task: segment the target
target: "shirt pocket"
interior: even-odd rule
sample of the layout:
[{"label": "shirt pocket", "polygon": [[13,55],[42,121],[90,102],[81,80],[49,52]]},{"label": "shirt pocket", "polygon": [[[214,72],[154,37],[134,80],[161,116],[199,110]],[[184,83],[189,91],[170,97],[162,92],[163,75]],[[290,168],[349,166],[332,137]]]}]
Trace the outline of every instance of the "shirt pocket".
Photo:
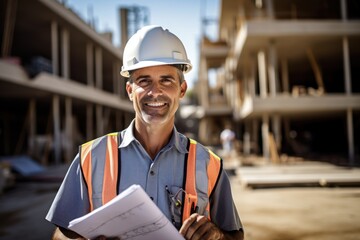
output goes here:
[{"label": "shirt pocket", "polygon": [[178,229],[180,229],[182,222],[181,216],[182,218],[183,201],[185,193],[183,189],[181,187],[175,186],[171,186],[168,192],[168,194],[169,206],[173,225]]}]

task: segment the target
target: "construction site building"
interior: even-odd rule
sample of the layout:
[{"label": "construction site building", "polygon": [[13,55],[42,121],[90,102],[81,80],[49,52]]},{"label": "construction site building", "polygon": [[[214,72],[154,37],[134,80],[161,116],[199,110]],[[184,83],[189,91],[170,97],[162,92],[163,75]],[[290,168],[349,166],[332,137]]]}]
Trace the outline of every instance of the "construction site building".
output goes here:
[{"label": "construction site building", "polygon": [[111,33],[98,33],[95,29],[92,21],[86,22],[62,2],[53,0],[0,0],[0,43],[1,48],[0,71],[0,156],[27,154],[44,165],[70,162],[78,151],[77,146],[82,143],[107,133],[120,130],[127,126],[134,116],[132,105],[127,96],[125,89],[125,83],[119,73],[122,63],[122,50],[114,46]]},{"label": "construction site building", "polygon": [[[212,41],[205,33],[201,41],[198,89],[200,107],[196,114],[200,120],[199,135],[200,140],[210,145],[218,144],[220,132],[227,122],[232,123],[237,136],[239,151],[245,155],[257,154],[268,160],[279,161],[279,156],[290,155],[332,159],[343,159],[348,165],[359,164],[360,144],[360,57],[360,2],[356,0],[318,0],[312,1],[290,0],[222,0],[218,28],[218,39]],[[217,72],[214,84],[209,79],[212,72]]]}]

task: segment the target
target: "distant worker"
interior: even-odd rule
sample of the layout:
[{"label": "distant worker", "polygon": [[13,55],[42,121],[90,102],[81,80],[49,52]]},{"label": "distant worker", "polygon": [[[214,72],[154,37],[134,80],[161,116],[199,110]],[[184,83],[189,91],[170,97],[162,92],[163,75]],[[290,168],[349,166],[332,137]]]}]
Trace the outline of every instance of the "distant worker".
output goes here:
[{"label": "distant worker", "polygon": [[235,133],[232,131],[230,126],[228,125],[226,125],[225,129],[221,132],[220,137],[225,157],[230,157],[233,151],[235,138]]},{"label": "distant worker", "polygon": [[[192,69],[182,42],[175,35],[159,26],[147,26],[136,32],[128,41],[124,50],[121,75],[128,78],[126,90],[135,110],[135,118],[125,130],[103,136],[80,146],[79,152],[73,161],[47,215],[46,219],[57,226],[52,239],[85,239],[68,229],[69,222],[88,213],[101,206],[132,185],[139,184],[185,239],[243,239],[243,228],[233,201],[229,179],[222,167],[222,162],[220,158],[202,145],[178,132],[174,125],[175,115],[181,101],[188,87],[183,75]],[[100,236],[106,239],[112,236]]]}]

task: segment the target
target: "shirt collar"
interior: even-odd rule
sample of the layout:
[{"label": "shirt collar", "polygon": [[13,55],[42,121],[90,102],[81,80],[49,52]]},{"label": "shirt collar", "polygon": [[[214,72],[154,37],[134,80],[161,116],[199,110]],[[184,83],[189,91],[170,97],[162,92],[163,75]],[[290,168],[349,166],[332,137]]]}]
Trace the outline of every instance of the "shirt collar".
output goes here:
[{"label": "shirt collar", "polygon": [[[171,138],[169,142],[166,146],[170,147],[175,146],[178,151],[182,153],[186,153],[188,152],[186,148],[187,144],[186,138],[182,134],[178,132],[175,126],[174,125]],[[134,141],[139,141],[135,138],[134,134],[135,118],[129,125],[127,129],[124,130],[124,132],[122,140],[119,146],[119,148],[123,148],[127,147],[130,143]]]},{"label": "shirt collar", "polygon": [[123,148],[128,146],[131,142],[136,141],[137,141],[133,133],[133,131],[135,123],[135,118],[129,125],[123,132],[125,133],[121,134],[122,136],[122,140],[119,146],[119,148]]},{"label": "shirt collar", "polygon": [[175,146],[180,153],[188,153],[188,150],[186,148],[187,144],[187,140],[185,136],[178,132],[175,126],[173,128],[172,135],[170,141],[168,145],[171,146],[175,145]]}]

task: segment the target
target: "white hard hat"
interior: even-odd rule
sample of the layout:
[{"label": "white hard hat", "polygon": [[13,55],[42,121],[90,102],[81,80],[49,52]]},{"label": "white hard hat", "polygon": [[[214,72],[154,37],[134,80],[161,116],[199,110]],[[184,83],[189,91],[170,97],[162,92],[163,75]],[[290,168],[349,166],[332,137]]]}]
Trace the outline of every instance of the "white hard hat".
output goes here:
[{"label": "white hard hat", "polygon": [[151,25],[142,28],[135,33],[128,41],[124,49],[123,58],[123,64],[120,74],[125,77],[129,77],[129,71],[135,70],[141,68],[162,65],[184,65],[183,72],[186,73],[191,70],[192,66],[188,58],[184,47],[180,39],[168,30],[164,30],[161,26]]}]

